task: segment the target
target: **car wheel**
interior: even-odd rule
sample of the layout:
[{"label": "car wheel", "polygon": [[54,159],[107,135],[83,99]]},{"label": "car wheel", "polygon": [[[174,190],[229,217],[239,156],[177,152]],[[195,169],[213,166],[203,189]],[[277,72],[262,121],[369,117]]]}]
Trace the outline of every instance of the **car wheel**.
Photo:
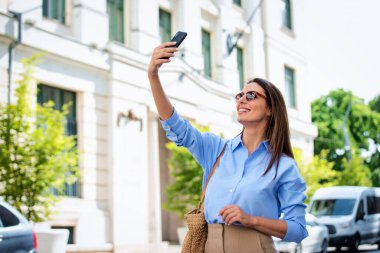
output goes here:
[{"label": "car wheel", "polygon": [[302,245],[300,244],[298,244],[295,249],[295,253],[302,253]]},{"label": "car wheel", "polygon": [[350,246],[350,252],[358,252],[359,245],[360,243],[360,239],[358,235],[356,235],[353,240]]},{"label": "car wheel", "polygon": [[321,250],[320,253],[327,253],[328,251],[328,244],[326,239],[324,239],[321,246]]}]

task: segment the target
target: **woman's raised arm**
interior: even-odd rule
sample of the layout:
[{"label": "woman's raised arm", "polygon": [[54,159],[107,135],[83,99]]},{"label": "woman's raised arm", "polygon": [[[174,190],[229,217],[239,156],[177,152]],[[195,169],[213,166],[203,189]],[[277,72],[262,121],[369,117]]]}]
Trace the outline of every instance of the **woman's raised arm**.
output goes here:
[{"label": "woman's raised arm", "polygon": [[148,76],[152,92],[158,113],[161,119],[164,120],[168,119],[173,113],[173,107],[169,99],[166,95],[162,87],[158,72],[160,67],[164,64],[170,62],[170,57],[174,57],[174,53],[179,49],[173,47],[177,42],[166,42],[155,48],[152,54],[150,63],[148,67]]}]

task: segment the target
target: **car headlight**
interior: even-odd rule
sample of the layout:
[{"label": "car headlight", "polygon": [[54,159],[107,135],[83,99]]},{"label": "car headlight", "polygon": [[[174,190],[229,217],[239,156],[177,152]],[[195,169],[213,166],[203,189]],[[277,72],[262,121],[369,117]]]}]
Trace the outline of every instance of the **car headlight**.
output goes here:
[{"label": "car headlight", "polygon": [[349,227],[350,225],[350,223],[348,222],[344,222],[340,224],[339,223],[339,227],[343,229],[345,229]]}]

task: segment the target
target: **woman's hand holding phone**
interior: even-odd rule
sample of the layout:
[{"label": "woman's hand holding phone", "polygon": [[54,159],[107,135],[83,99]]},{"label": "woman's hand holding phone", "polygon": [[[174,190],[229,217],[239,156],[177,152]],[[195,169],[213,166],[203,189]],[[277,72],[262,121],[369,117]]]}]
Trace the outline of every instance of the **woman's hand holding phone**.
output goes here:
[{"label": "woman's hand holding phone", "polygon": [[171,42],[167,42],[160,45],[154,49],[151,58],[148,68],[148,73],[149,81],[151,88],[153,96],[157,109],[159,115],[161,119],[168,119],[173,113],[173,107],[169,99],[166,95],[161,84],[159,76],[158,71],[162,64],[170,62],[170,57],[174,57],[176,52],[178,51],[177,47],[179,46],[186,36],[187,34],[183,32],[178,32],[173,38]]},{"label": "woman's hand holding phone", "polygon": [[178,31],[174,36],[170,42],[167,42],[162,44],[154,49],[149,66],[148,70],[148,74],[150,77],[156,75],[158,75],[158,70],[162,65],[162,64],[170,62],[170,57],[174,57],[174,53],[178,51],[178,49],[177,49],[184,40],[186,38],[187,34],[186,32]]},{"label": "woman's hand holding phone", "polygon": [[170,62],[170,57],[174,57],[175,55],[174,53],[178,51],[177,47],[175,47],[176,43],[177,42],[166,42],[162,44],[155,48],[152,54],[150,63],[148,69],[148,74],[149,76],[156,75],[158,74],[158,70],[162,65],[162,64]]}]

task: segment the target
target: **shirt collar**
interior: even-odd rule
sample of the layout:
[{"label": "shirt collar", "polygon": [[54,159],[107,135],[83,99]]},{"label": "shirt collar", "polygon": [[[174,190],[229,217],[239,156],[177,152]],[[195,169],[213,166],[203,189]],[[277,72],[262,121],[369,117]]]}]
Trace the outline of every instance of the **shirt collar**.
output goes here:
[{"label": "shirt collar", "polygon": [[[234,151],[239,145],[243,145],[242,140],[242,133],[241,133],[232,140],[232,151]],[[267,151],[269,148],[269,141],[267,140],[265,140],[260,143],[259,148],[261,145],[265,145],[264,146]]]},{"label": "shirt collar", "polygon": [[241,137],[241,134],[239,134],[239,135],[235,137],[232,141],[232,151],[234,151],[239,145],[239,144],[243,145]]},{"label": "shirt collar", "polygon": [[269,150],[269,141],[268,140],[264,140],[261,144],[262,145],[264,145],[266,150]]}]

